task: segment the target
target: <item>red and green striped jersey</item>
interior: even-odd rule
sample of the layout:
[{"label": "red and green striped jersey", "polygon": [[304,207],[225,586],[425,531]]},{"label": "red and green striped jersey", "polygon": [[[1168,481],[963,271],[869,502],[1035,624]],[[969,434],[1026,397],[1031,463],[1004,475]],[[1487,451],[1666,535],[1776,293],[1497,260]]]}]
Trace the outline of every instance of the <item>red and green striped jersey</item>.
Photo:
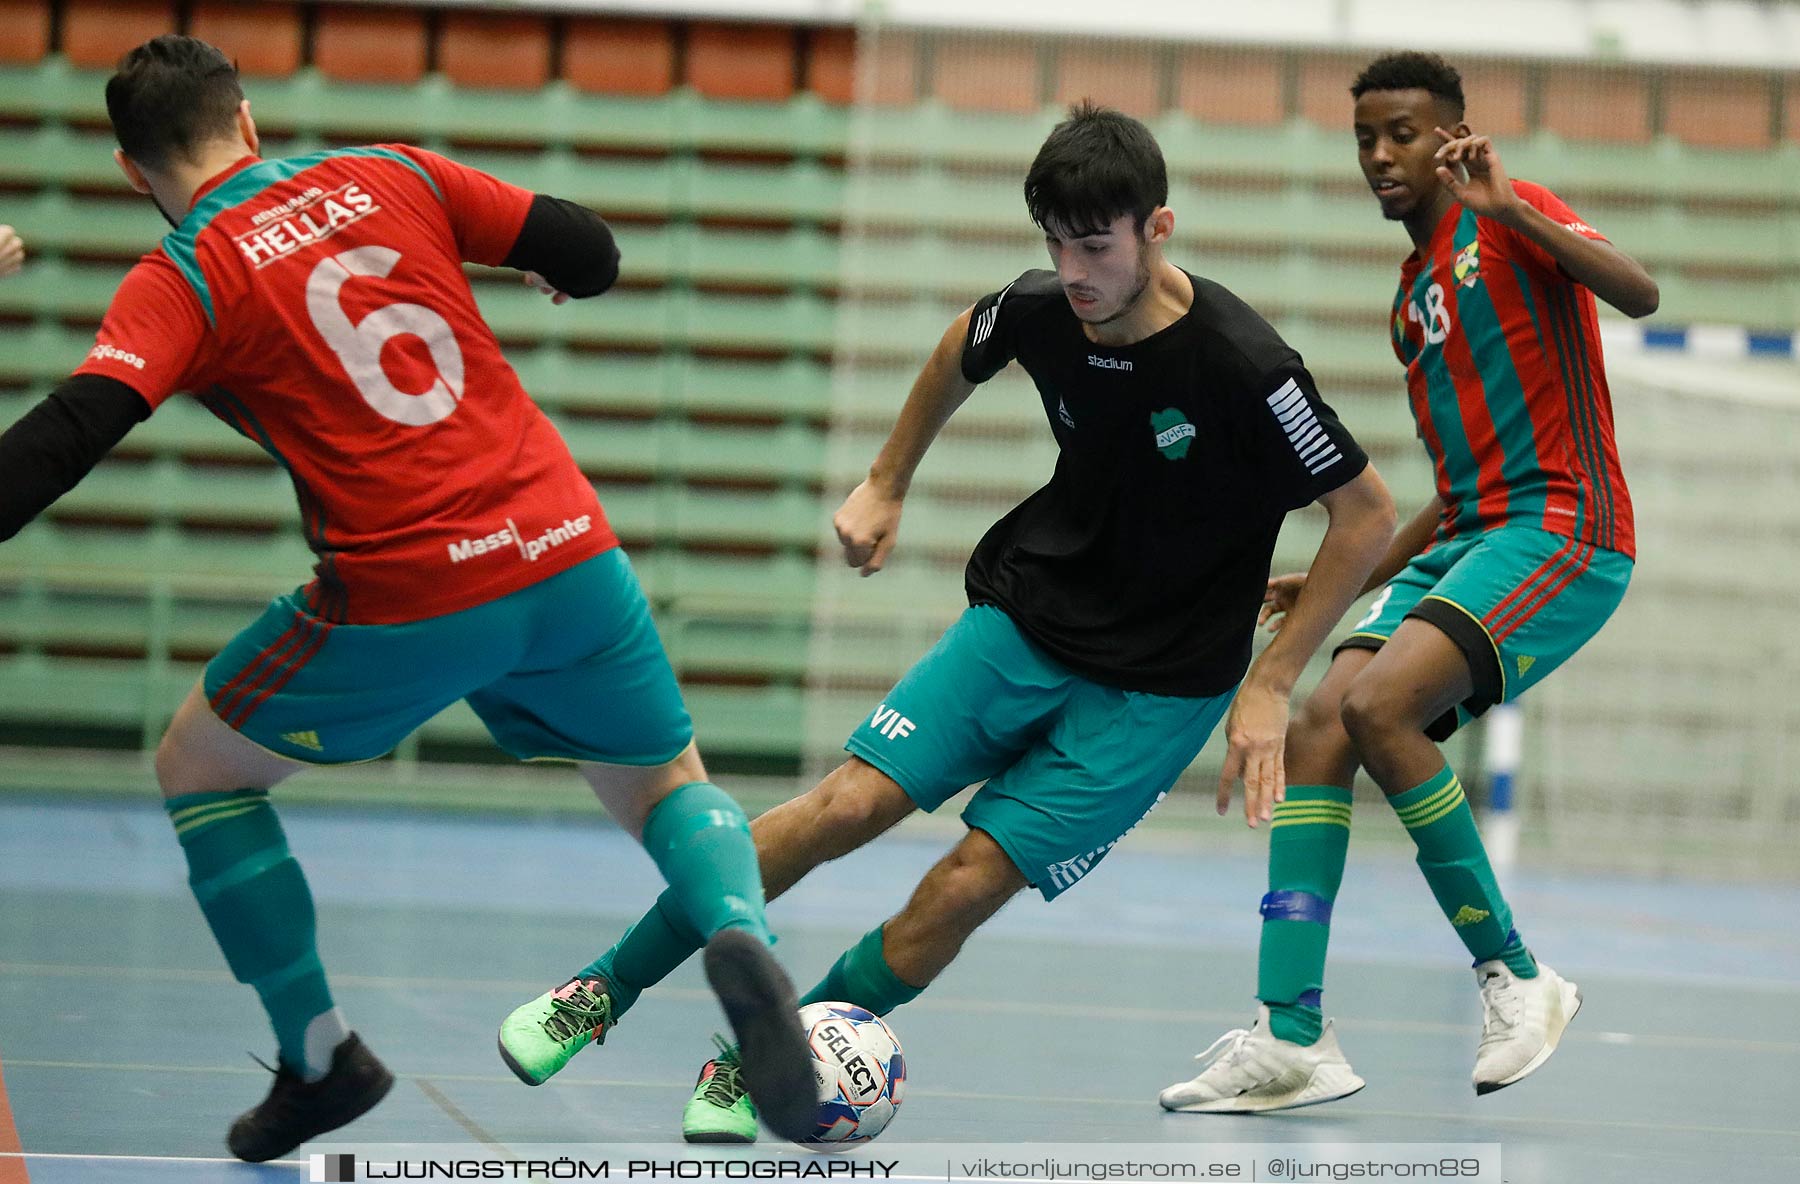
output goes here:
[{"label": "red and green striped jersey", "polygon": [[[1445,508],[1437,537],[1441,540],[1508,524],[1527,524],[1632,556],[1635,543],[1631,503],[1618,457],[1593,293],[1568,277],[1545,249],[1498,221],[1479,216],[1457,204],[1446,213],[1429,242],[1403,263],[1391,321],[1392,346],[1405,367],[1413,417],[1434,465],[1438,495]],[[1605,241],[1552,192],[1530,182],[1512,182],[1520,198],[1580,235]]]}]

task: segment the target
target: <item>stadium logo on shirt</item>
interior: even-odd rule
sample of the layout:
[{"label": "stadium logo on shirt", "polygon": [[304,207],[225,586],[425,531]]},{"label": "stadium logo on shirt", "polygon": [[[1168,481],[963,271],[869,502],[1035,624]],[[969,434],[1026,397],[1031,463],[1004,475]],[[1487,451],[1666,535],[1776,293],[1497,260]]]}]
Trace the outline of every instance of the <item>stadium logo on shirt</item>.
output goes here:
[{"label": "stadium logo on shirt", "polygon": [[143,358],[135,354],[100,342],[90,351],[89,358],[98,361],[115,361],[141,371],[145,369],[146,363]]},{"label": "stadium logo on shirt", "polygon": [[1104,357],[1090,354],[1087,358],[1088,364],[1093,367],[1128,372],[1134,370],[1132,361]]},{"label": "stadium logo on shirt", "polygon": [[1163,456],[1170,461],[1177,461],[1186,457],[1197,430],[1177,408],[1167,408],[1150,416],[1150,426],[1155,434],[1155,444]]},{"label": "stadium logo on shirt", "polygon": [[1471,288],[1479,279],[1479,241],[1471,243],[1458,254],[1453,263],[1453,274],[1458,285],[1465,288]]},{"label": "stadium logo on shirt", "polygon": [[351,182],[327,193],[316,189],[267,210],[260,211],[251,219],[257,228],[235,237],[234,241],[250,263],[259,269],[323,240],[381,208],[357,182]]}]

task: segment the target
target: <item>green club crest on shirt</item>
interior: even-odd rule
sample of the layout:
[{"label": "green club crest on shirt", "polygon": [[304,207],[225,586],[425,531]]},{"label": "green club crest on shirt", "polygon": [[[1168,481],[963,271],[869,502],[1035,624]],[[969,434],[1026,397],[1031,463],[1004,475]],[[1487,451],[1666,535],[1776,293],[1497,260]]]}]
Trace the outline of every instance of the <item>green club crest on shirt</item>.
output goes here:
[{"label": "green club crest on shirt", "polygon": [[1184,458],[1189,450],[1191,441],[1196,434],[1196,429],[1177,408],[1167,408],[1150,415],[1150,427],[1154,433],[1156,447],[1167,460],[1175,461]]}]

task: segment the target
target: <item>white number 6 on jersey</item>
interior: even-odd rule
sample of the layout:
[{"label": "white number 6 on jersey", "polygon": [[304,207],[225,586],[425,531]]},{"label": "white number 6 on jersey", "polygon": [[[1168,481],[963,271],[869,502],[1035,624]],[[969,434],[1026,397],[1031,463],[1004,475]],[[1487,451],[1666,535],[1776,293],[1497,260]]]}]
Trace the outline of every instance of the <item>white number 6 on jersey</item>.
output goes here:
[{"label": "white number 6 on jersey", "polygon": [[[379,414],[401,424],[423,427],[452,415],[464,392],[464,361],[452,328],[441,315],[419,304],[399,303],[378,308],[353,325],[339,303],[342,287],[356,277],[386,278],[402,255],[388,247],[366,246],[343,252],[320,262],[308,277],[306,296],[308,313],[325,341],[338,356],[361,396]],[[413,335],[424,341],[439,374],[426,392],[415,396],[399,390],[388,379],[381,366],[381,352],[387,342],[400,335]]]}]

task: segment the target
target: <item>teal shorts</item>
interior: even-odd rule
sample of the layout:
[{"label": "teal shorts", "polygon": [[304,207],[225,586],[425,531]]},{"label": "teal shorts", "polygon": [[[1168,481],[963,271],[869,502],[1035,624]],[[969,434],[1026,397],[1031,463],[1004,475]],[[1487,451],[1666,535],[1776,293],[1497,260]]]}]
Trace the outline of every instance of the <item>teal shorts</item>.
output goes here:
[{"label": "teal shorts", "polygon": [[846,749],[894,780],[920,808],[930,812],[972,784],[985,781],[962,812],[965,823],[990,835],[1047,901],[1075,884],[1168,793],[1226,712],[1233,692],[1206,698],[1171,697],[1107,687],[1077,676],[1043,653],[999,608],[978,606],[968,609],[897,685],[847,742]]},{"label": "teal shorts", "polygon": [[214,713],[251,741],[282,756],[318,765],[378,759],[441,710],[465,698],[501,748],[521,759],[559,759],[656,766],[678,757],[692,740],[693,728],[637,579],[623,551],[615,548],[533,585],[467,610],[399,625],[349,625],[328,623],[308,613],[297,593],[280,597],[207,665],[203,686]]},{"label": "teal shorts", "polygon": [[1454,641],[1468,659],[1474,690],[1469,698],[1426,730],[1433,739],[1442,740],[1495,704],[1513,700],[1565,662],[1601,629],[1622,600],[1633,570],[1633,560],[1622,554],[1529,526],[1505,526],[1434,545],[1416,557],[1378,595],[1368,611],[1337,649],[1379,649],[1406,618],[1413,616],[1435,625]]}]

